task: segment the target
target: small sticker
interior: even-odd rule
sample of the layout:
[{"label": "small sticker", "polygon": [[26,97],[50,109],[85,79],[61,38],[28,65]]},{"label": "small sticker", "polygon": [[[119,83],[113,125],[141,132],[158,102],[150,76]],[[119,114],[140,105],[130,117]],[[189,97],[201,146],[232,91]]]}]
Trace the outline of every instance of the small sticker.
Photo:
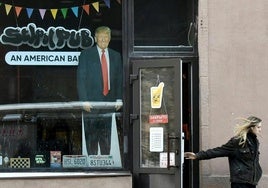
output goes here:
[{"label": "small sticker", "polygon": [[115,163],[112,155],[89,155],[88,158],[88,163],[89,167],[113,167]]},{"label": "small sticker", "polygon": [[[168,160],[167,161],[168,156],[167,158],[167,154],[166,152],[164,153],[160,153],[160,168],[167,168],[167,162]],[[172,152],[170,154],[170,164],[168,165],[172,166],[175,166],[175,154],[176,153]]]},{"label": "small sticker", "polygon": [[161,108],[162,103],[162,99],[163,93],[164,83],[162,82],[161,81],[157,87],[151,87],[151,108]]},{"label": "small sticker", "polygon": [[151,127],[150,130],[150,152],[162,152],[163,150],[163,128],[161,127]]},{"label": "small sticker", "polygon": [[152,124],[156,124],[160,123],[164,124],[168,123],[168,115],[166,114],[161,114],[157,115],[149,115],[149,123]]}]

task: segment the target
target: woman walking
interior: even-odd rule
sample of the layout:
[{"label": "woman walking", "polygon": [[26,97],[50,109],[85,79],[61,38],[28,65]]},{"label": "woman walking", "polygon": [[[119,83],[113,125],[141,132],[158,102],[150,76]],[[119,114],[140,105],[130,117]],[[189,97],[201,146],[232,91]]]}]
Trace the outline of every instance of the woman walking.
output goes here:
[{"label": "woman walking", "polygon": [[184,156],[187,159],[205,160],[220,157],[228,157],[230,174],[231,188],[255,188],[262,175],[262,171],[261,167],[259,163],[259,142],[257,138],[261,131],[261,123],[262,121],[259,117],[251,116],[243,120],[242,118],[243,122],[236,127],[235,132],[235,136],[230,139],[227,143],[221,146],[196,153],[190,152],[185,152]]}]

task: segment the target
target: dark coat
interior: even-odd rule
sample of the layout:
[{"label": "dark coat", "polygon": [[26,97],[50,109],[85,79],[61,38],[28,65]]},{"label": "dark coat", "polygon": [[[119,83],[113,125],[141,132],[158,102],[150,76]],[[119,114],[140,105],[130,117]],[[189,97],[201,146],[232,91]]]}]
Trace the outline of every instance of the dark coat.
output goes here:
[{"label": "dark coat", "polygon": [[82,101],[115,101],[118,99],[122,99],[122,84],[123,70],[122,72],[123,67],[120,53],[108,48],[109,57],[110,65],[110,90],[107,96],[102,95],[103,87],[102,76],[100,59],[96,45],[94,47],[81,51],[79,58],[79,62],[77,72],[77,84],[79,100]]},{"label": "dark coat", "polygon": [[230,174],[230,181],[234,183],[248,183],[253,185],[257,185],[257,184],[260,179],[262,175],[262,170],[259,163],[259,142],[256,136],[252,133],[248,133],[246,143],[243,148],[239,143],[239,139],[235,138],[236,137],[231,138],[228,142],[220,147],[213,148],[206,151],[201,151],[196,154],[197,160],[204,160],[219,157],[228,157],[229,162]]}]

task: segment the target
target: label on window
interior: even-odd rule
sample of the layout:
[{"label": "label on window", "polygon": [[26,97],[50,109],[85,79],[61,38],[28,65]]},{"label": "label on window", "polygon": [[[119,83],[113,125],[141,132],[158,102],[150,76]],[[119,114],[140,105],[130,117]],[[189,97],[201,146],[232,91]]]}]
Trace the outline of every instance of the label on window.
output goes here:
[{"label": "label on window", "polygon": [[112,155],[89,155],[88,160],[89,167],[114,167],[114,165],[115,163]]},{"label": "label on window", "polygon": [[151,108],[161,108],[162,104],[163,93],[164,83],[162,82],[161,81],[157,87],[151,87]]},{"label": "label on window", "polygon": [[64,155],[63,158],[63,167],[66,168],[70,168],[75,167],[73,168],[82,167],[87,167],[87,157],[83,155]]},{"label": "label on window", "polygon": [[[166,168],[168,167],[167,163],[168,161],[168,157],[166,152],[162,152],[164,153],[160,153],[160,158],[159,156],[160,162],[160,168]],[[169,165],[171,166],[175,166],[175,153],[173,152],[171,152],[169,158],[170,156],[169,161]]]},{"label": "label on window", "polygon": [[156,124],[160,123],[164,124],[168,123],[168,115],[166,114],[161,114],[157,115],[149,115],[149,123],[152,124]]},{"label": "label on window", "polygon": [[162,152],[163,150],[164,131],[162,127],[151,127],[150,130],[150,152]]}]

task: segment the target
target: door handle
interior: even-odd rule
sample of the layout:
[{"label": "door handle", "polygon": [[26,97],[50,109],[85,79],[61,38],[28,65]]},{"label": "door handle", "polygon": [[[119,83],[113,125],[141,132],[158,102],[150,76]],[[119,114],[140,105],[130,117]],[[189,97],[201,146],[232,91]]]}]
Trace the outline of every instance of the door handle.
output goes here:
[{"label": "door handle", "polygon": [[[176,166],[171,166],[170,163],[170,141],[173,140],[179,140],[179,136],[174,135],[170,135],[170,133],[168,133],[167,138],[167,143],[168,141],[167,148],[167,167],[168,171],[171,167],[179,167],[175,165]],[[175,155],[179,154],[178,153],[178,150],[176,150]]]}]

